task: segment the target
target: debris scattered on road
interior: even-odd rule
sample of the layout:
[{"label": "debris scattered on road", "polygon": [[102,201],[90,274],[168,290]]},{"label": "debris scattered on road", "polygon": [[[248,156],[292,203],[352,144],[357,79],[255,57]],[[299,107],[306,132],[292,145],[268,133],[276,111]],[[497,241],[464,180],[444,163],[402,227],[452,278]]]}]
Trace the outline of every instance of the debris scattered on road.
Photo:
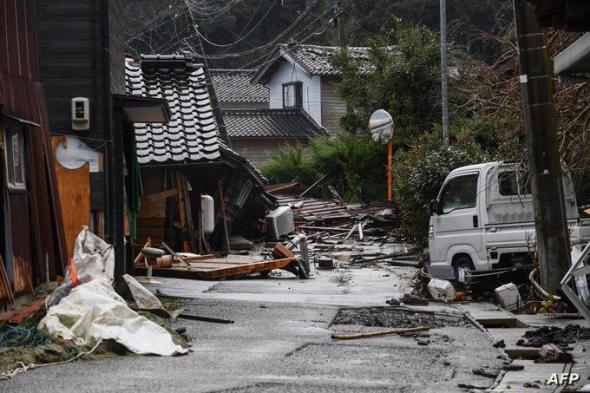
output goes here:
[{"label": "debris scattered on road", "polygon": [[506,371],[521,371],[525,369],[524,365],[520,364],[515,364],[511,363],[513,364],[507,364],[502,367],[503,370]]},{"label": "debris scattered on road", "polygon": [[407,305],[414,305],[425,306],[429,304],[428,300],[425,299],[411,294],[406,293],[400,300],[403,303]]},{"label": "debris scattered on road", "polygon": [[518,288],[514,283],[507,283],[495,289],[496,296],[502,307],[509,311],[512,311],[521,307],[522,303]]},{"label": "debris scattered on road", "polygon": [[235,322],[232,320],[225,319],[210,317],[202,316],[183,313],[178,314],[178,318],[193,320],[208,322],[226,324],[232,324]]},{"label": "debris scattered on road", "polygon": [[493,345],[493,347],[498,348],[505,348],[506,346],[505,342],[503,341],[505,340],[500,340],[496,342]]},{"label": "debris scattered on road", "polygon": [[430,295],[436,300],[449,301],[455,300],[456,296],[456,292],[453,286],[450,281],[439,279],[434,278],[429,281],[428,287]]},{"label": "debris scattered on road", "polygon": [[434,328],[438,328],[446,326],[463,326],[469,324],[464,320],[464,314],[436,313],[438,312],[417,310],[403,307],[369,307],[367,308],[340,308],[337,314],[333,321],[333,325],[356,325],[372,327],[384,327],[407,328],[423,326]]},{"label": "debris scattered on road", "polygon": [[544,344],[539,351],[539,357],[535,362],[544,363],[569,363],[573,361],[573,358],[571,354],[566,352],[561,348],[554,344]]},{"label": "debris scattered on road", "polygon": [[501,371],[498,369],[493,369],[485,368],[481,367],[483,368],[477,368],[472,370],[473,374],[482,376],[495,379],[500,373]]},{"label": "debris scattered on road", "polygon": [[517,346],[541,348],[546,344],[555,344],[561,346],[567,346],[568,344],[572,344],[580,340],[590,340],[590,328],[584,328],[578,325],[570,324],[563,328],[552,326],[545,326],[538,329],[525,332],[523,339],[518,340]]}]

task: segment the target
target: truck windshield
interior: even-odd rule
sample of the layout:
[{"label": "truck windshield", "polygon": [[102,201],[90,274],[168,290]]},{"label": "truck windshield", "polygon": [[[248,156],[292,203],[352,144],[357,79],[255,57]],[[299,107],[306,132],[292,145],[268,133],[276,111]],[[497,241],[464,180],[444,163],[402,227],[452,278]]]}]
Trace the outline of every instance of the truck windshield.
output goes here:
[{"label": "truck windshield", "polygon": [[478,174],[469,174],[451,179],[445,186],[441,194],[440,203],[441,214],[447,214],[458,209],[473,208],[476,206],[477,192],[477,186]]}]

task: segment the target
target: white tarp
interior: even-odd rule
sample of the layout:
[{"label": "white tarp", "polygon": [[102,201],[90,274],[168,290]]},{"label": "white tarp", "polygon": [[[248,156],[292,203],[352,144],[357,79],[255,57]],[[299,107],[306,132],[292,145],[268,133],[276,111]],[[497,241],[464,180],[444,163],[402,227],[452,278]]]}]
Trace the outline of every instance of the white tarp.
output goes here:
[{"label": "white tarp", "polygon": [[[76,345],[92,347],[102,340],[113,340],[123,345],[131,351],[138,354],[153,354],[167,356],[178,354],[186,354],[188,350],[174,343],[169,332],[162,327],[130,309],[124,299],[115,292],[111,284],[113,277],[114,257],[112,249],[108,244],[84,228],[77,237],[74,252],[74,262],[81,284],[75,287],[57,304],[49,308],[46,315],[40,322],[38,328],[52,338],[73,341]],[[64,285],[69,284],[70,276],[68,271]]]}]

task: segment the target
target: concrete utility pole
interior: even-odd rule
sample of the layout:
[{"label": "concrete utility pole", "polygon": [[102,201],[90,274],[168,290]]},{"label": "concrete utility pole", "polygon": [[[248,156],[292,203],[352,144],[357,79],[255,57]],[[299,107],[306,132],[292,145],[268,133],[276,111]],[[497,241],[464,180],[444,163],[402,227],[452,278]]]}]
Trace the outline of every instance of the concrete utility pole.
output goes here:
[{"label": "concrete utility pole", "polygon": [[340,47],[343,54],[347,53],[347,44],[345,24],[345,20],[343,11],[342,2],[337,0],[334,5],[334,8],[339,40]]},{"label": "concrete utility pole", "polygon": [[446,0],[440,0],[440,41],[441,63],[441,87],[442,109],[443,142],[448,145],[449,143],[448,95],[448,72],[447,49],[447,29],[446,6]]},{"label": "concrete utility pole", "polygon": [[219,102],[214,88],[203,44],[198,32],[198,27],[192,13],[188,0],[185,0],[185,6],[188,11],[188,21],[195,33],[190,35],[194,38],[194,42],[197,48],[201,52],[203,68],[207,87],[213,109],[214,116],[216,120],[220,133],[227,146],[231,148],[231,142],[223,118],[221,114]]},{"label": "concrete utility pole", "polygon": [[527,143],[536,233],[536,242],[541,284],[548,292],[555,293],[560,287],[560,281],[570,266],[569,234],[567,225],[560,157],[558,148],[555,115],[554,111],[552,74],[549,64],[545,35],[540,29],[532,6],[527,0],[513,0],[520,61],[520,82],[524,121],[527,135]]}]

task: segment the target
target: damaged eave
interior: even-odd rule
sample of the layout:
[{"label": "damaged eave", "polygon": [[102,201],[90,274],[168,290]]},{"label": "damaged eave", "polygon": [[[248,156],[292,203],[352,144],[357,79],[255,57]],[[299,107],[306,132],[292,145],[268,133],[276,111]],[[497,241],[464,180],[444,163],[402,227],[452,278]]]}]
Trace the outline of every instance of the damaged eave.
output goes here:
[{"label": "damaged eave", "polygon": [[589,79],[590,74],[590,33],[586,33],[581,37],[557,55],[554,59],[554,74],[560,77]]},{"label": "damaged eave", "polygon": [[123,95],[115,94],[113,98],[116,106],[120,107],[125,113],[130,123],[159,123],[163,124],[169,122],[171,118],[171,112],[167,101],[161,98],[145,97],[130,95]]},{"label": "damaged eave", "polygon": [[0,105],[0,119],[8,119],[8,120],[16,122],[24,126],[31,126],[40,129],[41,125],[35,122],[21,118],[17,116],[11,115],[3,112],[3,105]]}]

